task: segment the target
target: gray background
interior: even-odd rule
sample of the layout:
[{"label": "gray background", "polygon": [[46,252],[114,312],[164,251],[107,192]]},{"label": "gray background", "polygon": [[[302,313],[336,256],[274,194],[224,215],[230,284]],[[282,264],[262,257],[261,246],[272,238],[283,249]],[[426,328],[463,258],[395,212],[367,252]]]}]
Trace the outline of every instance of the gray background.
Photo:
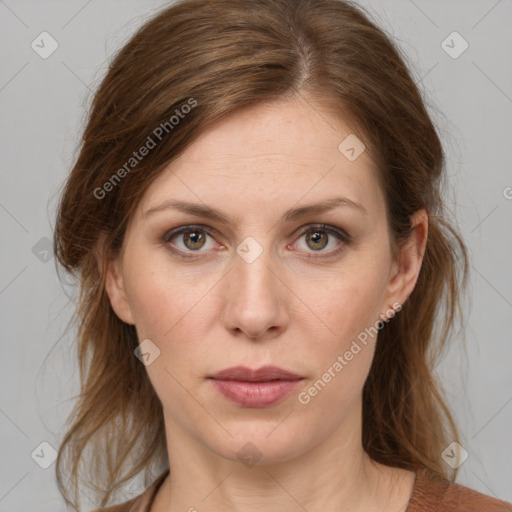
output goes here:
[{"label": "gray background", "polygon": [[[2,144],[0,184],[0,224],[2,231],[0,278],[0,308],[2,331],[2,357],[0,377],[0,512],[36,509],[42,512],[65,510],[55,484],[54,463],[44,470],[38,463],[51,462],[51,449],[39,443],[46,442],[56,448],[64,430],[63,424],[79,388],[71,333],[63,334],[72,310],[73,287],[59,284],[49,247],[54,219],[57,193],[72,164],[84,117],[84,108],[107,68],[107,59],[147,19],[167,2],[159,1],[13,1],[0,1],[1,64],[0,73],[0,139]],[[512,374],[510,368],[512,352],[512,274],[510,269],[512,201],[511,148],[512,90],[512,2],[508,0],[451,1],[397,0],[382,2],[375,0],[365,2],[382,26],[397,38],[427,96],[431,111],[441,131],[447,152],[450,181],[449,208],[456,216],[471,253],[471,280],[466,329],[467,358],[460,341],[455,341],[438,368],[464,436],[462,445],[470,455],[460,468],[459,483],[512,502]],[[59,46],[51,56],[43,60],[30,46],[43,30],[49,32]],[[467,50],[456,59],[447,54],[441,43],[455,30],[470,44]],[[461,48],[461,40],[454,40],[452,52]],[[85,500],[87,510],[97,505]]]}]

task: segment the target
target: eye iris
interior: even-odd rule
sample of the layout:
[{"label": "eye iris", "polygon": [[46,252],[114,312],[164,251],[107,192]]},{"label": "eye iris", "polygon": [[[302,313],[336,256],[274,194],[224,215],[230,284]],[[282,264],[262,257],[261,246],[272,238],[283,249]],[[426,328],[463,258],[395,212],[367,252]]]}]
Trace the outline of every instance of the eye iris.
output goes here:
[{"label": "eye iris", "polygon": [[[307,236],[307,243],[308,243],[313,240],[313,244],[319,244],[320,246],[316,245],[316,247],[310,247],[313,249],[323,249],[327,244],[327,237],[326,233],[318,230],[314,230],[316,231],[311,231]],[[321,240],[320,240],[323,235],[323,244]]]},{"label": "eye iris", "polygon": [[[190,249],[199,249],[204,245],[205,241],[205,237],[202,233],[195,231],[188,231],[183,234],[184,238],[184,242],[186,246]],[[193,245],[189,247],[189,242]],[[198,243],[200,245],[194,245]]]}]

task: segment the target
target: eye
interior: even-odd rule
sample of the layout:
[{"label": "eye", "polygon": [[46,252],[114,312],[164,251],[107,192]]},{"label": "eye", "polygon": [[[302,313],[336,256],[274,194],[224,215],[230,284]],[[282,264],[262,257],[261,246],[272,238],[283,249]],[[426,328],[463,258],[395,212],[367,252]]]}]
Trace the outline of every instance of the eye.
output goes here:
[{"label": "eye", "polygon": [[[342,230],[333,226],[322,224],[320,225],[309,226],[306,230],[302,232],[298,240],[299,241],[304,237],[305,246],[306,246],[305,252],[311,252],[316,253],[320,252],[323,254],[312,254],[305,257],[317,259],[332,257],[338,254],[343,250],[345,246],[351,242],[350,236]],[[331,243],[333,238],[336,239],[341,240],[341,243]],[[323,250],[331,244],[331,250],[324,251]],[[297,241],[294,245],[300,245]]]},{"label": "eye", "polygon": [[[298,243],[304,236],[306,248],[299,248],[309,254],[305,258],[318,259],[334,257],[342,251],[346,245],[351,242],[351,237],[344,231],[336,227],[323,224],[311,225],[299,235],[299,239],[290,246],[302,245]],[[215,247],[215,243],[209,229],[201,226],[188,225],[177,228],[166,233],[162,238],[162,242],[168,246],[169,250],[180,257],[196,259],[200,257],[198,253],[207,252]],[[323,250],[330,245],[334,245],[331,250],[325,251]],[[333,240],[338,239],[338,244],[331,243]],[[208,237],[212,240],[209,244]]]},{"label": "eye", "polygon": [[[183,227],[173,230],[165,234],[162,241],[167,244],[170,250],[182,257],[196,258],[198,257],[190,253],[204,252],[213,248],[215,244],[208,245],[207,237],[212,237],[205,228],[197,226],[183,226]],[[181,242],[181,247],[179,243],[171,242],[175,239]],[[204,247],[206,251],[201,251]]]}]

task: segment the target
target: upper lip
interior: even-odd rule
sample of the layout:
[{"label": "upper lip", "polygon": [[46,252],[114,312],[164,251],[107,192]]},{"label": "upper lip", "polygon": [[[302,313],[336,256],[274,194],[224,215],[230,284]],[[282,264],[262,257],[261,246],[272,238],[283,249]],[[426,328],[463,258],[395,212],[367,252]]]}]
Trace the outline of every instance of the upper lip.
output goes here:
[{"label": "upper lip", "polygon": [[285,370],[276,366],[264,366],[255,370],[241,366],[228,368],[223,370],[210,377],[217,380],[232,380],[252,382],[264,382],[278,379],[281,380],[299,380],[303,377]]}]

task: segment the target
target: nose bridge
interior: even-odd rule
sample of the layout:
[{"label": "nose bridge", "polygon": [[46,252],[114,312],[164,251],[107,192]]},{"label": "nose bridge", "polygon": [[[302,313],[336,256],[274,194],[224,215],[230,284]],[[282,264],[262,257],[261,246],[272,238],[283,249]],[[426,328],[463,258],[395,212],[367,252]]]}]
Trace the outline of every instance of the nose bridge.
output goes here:
[{"label": "nose bridge", "polygon": [[254,300],[261,299],[269,299],[274,295],[273,290],[274,286],[275,274],[272,270],[272,258],[268,249],[259,255],[253,260],[249,261],[240,255],[236,261],[236,268],[235,270],[237,283],[240,289],[236,291],[238,295],[246,296],[252,296]]},{"label": "nose bridge", "polygon": [[266,247],[251,237],[247,237],[236,249],[233,272],[230,273],[230,278],[226,300],[224,315],[225,327],[231,330],[242,331],[249,337],[260,337],[270,330],[275,331],[280,330],[286,325],[286,309],[284,303],[285,288],[276,275],[278,264],[274,259],[270,248]]}]

